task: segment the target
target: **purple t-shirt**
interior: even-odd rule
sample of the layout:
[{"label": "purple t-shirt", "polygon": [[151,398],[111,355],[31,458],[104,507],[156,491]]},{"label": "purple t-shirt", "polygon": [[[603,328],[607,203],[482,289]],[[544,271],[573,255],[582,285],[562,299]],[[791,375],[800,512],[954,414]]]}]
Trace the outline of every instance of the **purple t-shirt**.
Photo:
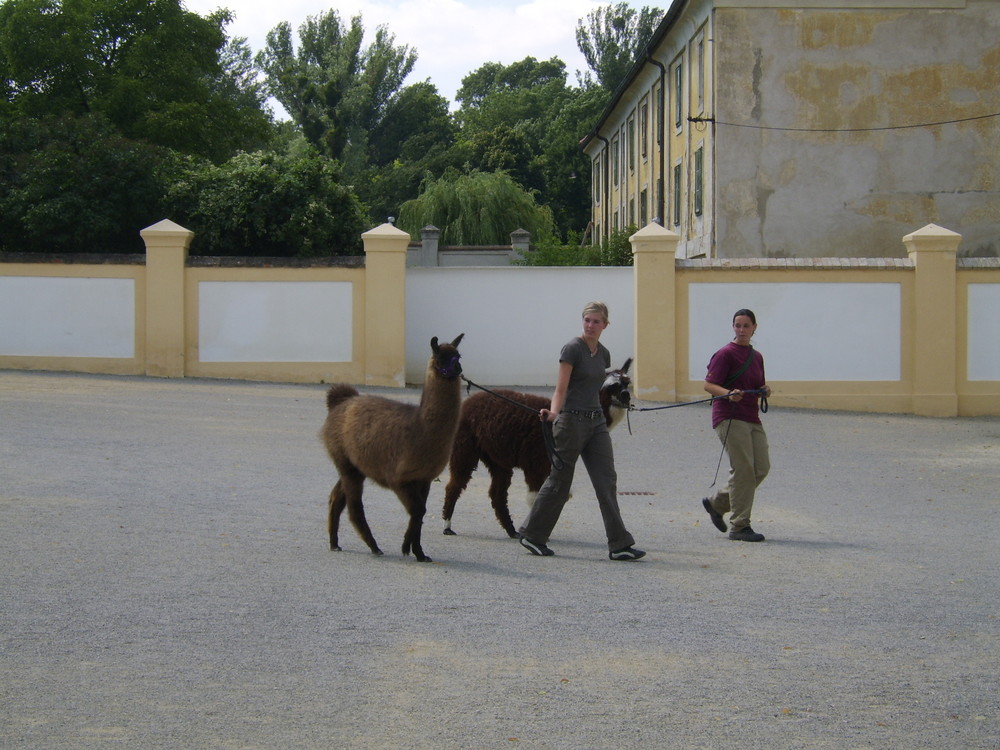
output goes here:
[{"label": "purple t-shirt", "polygon": [[[763,357],[759,352],[749,347],[731,342],[713,354],[709,364],[705,381],[731,389],[753,390],[762,388],[766,384]],[[731,418],[760,425],[758,402],[759,398],[757,394],[747,394],[738,402],[721,399],[715,400],[712,405],[712,428]],[[728,382],[732,375],[741,369],[751,353],[754,359],[747,369],[733,382]]]}]

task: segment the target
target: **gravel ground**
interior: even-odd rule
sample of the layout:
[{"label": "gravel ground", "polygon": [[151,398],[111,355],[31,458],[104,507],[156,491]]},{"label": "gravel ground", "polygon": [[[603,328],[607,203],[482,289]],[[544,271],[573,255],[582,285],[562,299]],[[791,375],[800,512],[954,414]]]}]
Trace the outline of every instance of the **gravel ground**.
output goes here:
[{"label": "gravel ground", "polygon": [[[0,746],[7,748],[346,748],[512,749],[665,748],[1000,748],[1000,547],[995,529],[1000,478],[1000,418],[935,419],[772,408],[766,418],[774,470],[759,492],[753,527],[769,536],[764,544],[733,543],[713,528],[700,504],[715,471],[720,449],[703,406],[635,414],[614,433],[623,516],[648,557],[634,563],[609,562],[597,507],[581,467],[575,492],[551,541],[556,557],[534,558],[505,535],[490,510],[482,468],[457,506],[454,538],[440,534],[444,481],[433,485],[422,545],[435,562],[423,565],[399,554],[406,514],[390,492],[368,485],[366,511],[385,557],[374,557],[345,522],[339,554],[328,549],[325,530],[326,499],[336,475],[316,436],[324,416],[324,387],[0,371]],[[515,478],[511,504],[516,524],[525,516],[523,485]],[[416,389],[390,395],[415,402]]]}]

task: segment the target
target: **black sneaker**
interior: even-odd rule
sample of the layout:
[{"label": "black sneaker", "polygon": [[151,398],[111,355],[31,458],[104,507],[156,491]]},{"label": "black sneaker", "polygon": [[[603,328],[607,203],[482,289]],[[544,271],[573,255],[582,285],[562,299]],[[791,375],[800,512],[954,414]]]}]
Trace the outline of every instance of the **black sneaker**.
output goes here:
[{"label": "black sneaker", "polygon": [[749,525],[741,529],[733,529],[729,534],[729,539],[738,541],[751,542],[761,542],[765,540],[765,535],[755,532]]},{"label": "black sneaker", "polygon": [[627,547],[616,551],[609,552],[609,559],[614,560],[637,560],[645,556],[645,551],[631,547]]},{"label": "black sneaker", "polygon": [[521,545],[530,551],[533,555],[540,556],[553,556],[555,552],[544,544],[534,542],[523,536],[519,536],[519,541]]},{"label": "black sneaker", "polygon": [[721,514],[714,510],[708,497],[702,499],[703,506],[708,513],[714,526],[721,532],[727,531],[727,526]]}]

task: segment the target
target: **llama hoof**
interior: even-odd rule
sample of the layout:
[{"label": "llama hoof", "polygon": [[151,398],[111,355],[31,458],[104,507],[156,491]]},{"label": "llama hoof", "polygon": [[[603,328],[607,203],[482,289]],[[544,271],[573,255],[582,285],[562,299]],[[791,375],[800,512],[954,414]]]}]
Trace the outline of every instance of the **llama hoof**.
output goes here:
[{"label": "llama hoof", "polygon": [[332,550],[330,551],[342,551],[342,547],[335,545],[331,545],[330,549]]},{"label": "llama hoof", "polygon": [[450,527],[444,529],[443,532],[444,535],[457,535]]},{"label": "llama hoof", "polygon": [[373,551],[372,549],[372,554],[376,556],[383,556],[384,552],[380,549],[374,549]]},{"label": "llama hoof", "polygon": [[428,556],[425,555],[417,557],[417,561],[423,563],[428,562],[433,562],[432,558]]}]

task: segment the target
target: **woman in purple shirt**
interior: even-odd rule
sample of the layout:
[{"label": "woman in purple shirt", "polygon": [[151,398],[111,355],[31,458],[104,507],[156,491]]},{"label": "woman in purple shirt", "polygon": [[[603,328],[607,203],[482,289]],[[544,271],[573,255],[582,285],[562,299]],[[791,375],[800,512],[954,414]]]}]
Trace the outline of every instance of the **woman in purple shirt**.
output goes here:
[{"label": "woman in purple shirt", "polygon": [[717,398],[712,404],[712,424],[730,460],[730,476],[727,486],[711,497],[703,498],[702,503],[716,528],[723,533],[728,529],[722,515],[731,512],[729,539],[750,542],[764,541],[764,535],[754,531],[750,524],[756,489],[768,474],[770,467],[767,437],[760,420],[758,394],[743,391],[760,391],[768,398],[772,391],[766,383],[763,358],[750,344],[757,327],[755,315],[750,309],[740,309],[734,315],[732,325],[735,337],[733,341],[717,351],[711,358],[704,384],[705,391]]}]

